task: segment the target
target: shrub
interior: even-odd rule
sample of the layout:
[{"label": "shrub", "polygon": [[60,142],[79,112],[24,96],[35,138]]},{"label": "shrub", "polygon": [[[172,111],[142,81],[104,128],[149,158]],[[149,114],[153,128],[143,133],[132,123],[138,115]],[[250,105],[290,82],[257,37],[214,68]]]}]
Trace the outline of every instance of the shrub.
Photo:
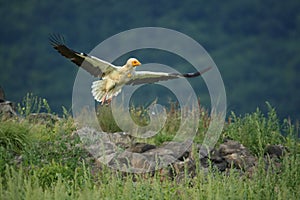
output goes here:
[{"label": "shrub", "polygon": [[18,123],[20,122],[8,121],[0,121],[0,146],[1,146],[7,150],[11,151],[15,153],[19,153],[25,149],[25,147],[29,145],[30,141],[28,134],[30,129],[28,124],[26,122]]},{"label": "shrub", "polygon": [[250,114],[246,114],[244,117],[240,117],[236,116],[232,111],[231,117],[231,122],[227,126],[224,131],[224,137],[228,137],[241,142],[246,146],[253,152],[256,154],[262,154],[265,147],[269,144],[282,144],[285,140],[285,139],[281,132],[279,120],[276,113],[275,109],[273,108],[267,102],[268,110],[267,117],[257,108],[256,112]]},{"label": "shrub", "polygon": [[51,113],[51,110],[49,105],[46,99],[43,99],[39,97],[35,96],[31,93],[27,93],[27,94],[23,99],[21,103],[18,103],[17,108],[18,113],[25,117],[29,116],[32,113],[38,113],[42,112]]}]

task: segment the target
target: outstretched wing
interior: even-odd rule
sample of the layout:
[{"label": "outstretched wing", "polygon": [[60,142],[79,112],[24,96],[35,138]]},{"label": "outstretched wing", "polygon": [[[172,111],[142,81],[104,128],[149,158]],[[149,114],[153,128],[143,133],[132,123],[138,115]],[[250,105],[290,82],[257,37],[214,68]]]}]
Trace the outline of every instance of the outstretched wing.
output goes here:
[{"label": "outstretched wing", "polygon": [[160,81],[164,81],[172,79],[181,78],[185,77],[188,78],[196,77],[201,75],[211,69],[213,67],[208,67],[201,71],[196,72],[192,73],[181,74],[177,73],[171,73],[159,72],[141,71],[136,71],[134,76],[132,76],[132,79],[125,84],[129,85],[135,85],[147,83],[152,83]]},{"label": "outstretched wing", "polygon": [[73,50],[67,47],[64,42],[64,38],[62,36],[53,34],[49,37],[50,43],[60,54],[69,59],[74,63],[80,67],[84,69],[92,75],[96,77],[100,77],[100,78],[111,71],[112,71],[118,68],[117,67],[110,63],[102,60],[96,57],[89,55],[85,53],[80,53]]}]

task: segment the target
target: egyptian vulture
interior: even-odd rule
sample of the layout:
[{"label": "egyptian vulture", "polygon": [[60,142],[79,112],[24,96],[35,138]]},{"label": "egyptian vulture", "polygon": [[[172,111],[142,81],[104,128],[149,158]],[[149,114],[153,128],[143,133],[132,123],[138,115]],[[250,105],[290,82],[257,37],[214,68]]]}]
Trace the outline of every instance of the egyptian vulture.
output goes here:
[{"label": "egyptian vulture", "polygon": [[103,104],[106,102],[109,103],[113,96],[117,96],[121,90],[124,85],[134,85],[147,83],[151,83],[173,79],[187,77],[185,78],[190,78],[199,76],[207,71],[211,69],[211,67],[205,68],[204,70],[192,73],[181,74],[177,73],[156,72],[144,71],[135,71],[135,67],[142,65],[136,58],[129,58],[124,66],[116,66],[110,63],[100,59],[94,56],[84,53],[80,53],[73,50],[69,48],[65,45],[64,38],[59,35],[53,35],[49,37],[50,43],[60,54],[69,59],[74,63],[80,67],[81,67],[94,76],[100,78],[100,80],[94,81],[91,86],[92,92],[94,99]]}]

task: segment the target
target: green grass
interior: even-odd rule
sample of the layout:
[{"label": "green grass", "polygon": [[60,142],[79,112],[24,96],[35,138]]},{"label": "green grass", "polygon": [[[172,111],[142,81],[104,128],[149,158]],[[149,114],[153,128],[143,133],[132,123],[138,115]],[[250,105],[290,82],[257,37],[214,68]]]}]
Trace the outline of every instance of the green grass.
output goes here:
[{"label": "green grass", "polygon": [[[111,199],[212,199],[300,199],[300,149],[297,124],[293,125],[290,120],[279,121],[275,109],[268,105],[269,112],[265,115],[258,109],[253,113],[242,116],[236,116],[233,112],[224,129],[219,142],[225,137],[229,137],[240,142],[250,149],[252,153],[258,157],[259,163],[257,168],[250,177],[241,175],[233,168],[228,175],[216,172],[213,168],[207,174],[197,166],[197,173],[195,178],[191,179],[187,177],[179,183],[175,180],[171,180],[157,173],[153,176],[148,175],[130,174],[125,176],[123,173],[110,170],[104,166],[99,167],[85,150],[81,143],[80,138],[73,134],[76,127],[72,118],[66,112],[62,119],[50,126],[46,124],[29,122],[26,117],[31,113],[24,111],[22,120],[0,121],[0,199]],[[158,145],[173,138],[177,130],[180,113],[175,105],[167,113],[168,119],[165,127],[154,137],[146,141]],[[289,153],[281,159],[281,168],[271,166],[270,170],[265,171],[265,165],[262,158],[264,147],[269,144],[282,144],[288,148]],[[118,127],[113,123],[109,107],[101,107],[99,111],[102,116],[101,120],[107,131],[119,131]],[[198,132],[194,141],[201,143],[210,120],[209,116],[205,110],[201,110]],[[149,119],[146,112],[141,108],[134,108],[131,114],[135,121],[143,125],[147,124]],[[28,104],[28,110],[33,109],[32,105]]]},{"label": "green grass", "polygon": [[30,141],[29,132],[29,124],[25,123],[21,123],[13,121],[0,121],[0,143],[1,147],[9,150],[16,153],[21,152],[25,149],[25,147],[29,145]]},{"label": "green grass", "polygon": [[[162,129],[157,131],[157,133],[155,136],[148,139],[138,139],[138,141],[145,142],[152,144],[159,145],[166,141],[171,141],[178,132],[180,126],[182,114],[179,105],[171,102],[170,107],[167,111],[166,115],[167,119]],[[114,132],[118,132],[122,131],[118,126],[115,120],[111,110],[111,106],[97,106],[97,113],[98,121],[100,126],[103,131],[112,133]],[[136,107],[130,106],[130,119],[124,119],[124,121],[132,121],[140,126],[145,126],[149,124],[150,117],[147,109],[143,107]],[[194,140],[199,143],[201,143],[205,136],[205,133],[208,128],[210,122],[210,118],[208,112],[204,109],[200,107],[200,111],[191,110],[199,115],[199,122],[197,134],[195,136]],[[123,108],[121,107],[117,109],[121,112]],[[196,112],[200,112],[199,114]]]},{"label": "green grass", "polygon": [[[145,178],[137,175],[134,182],[131,175],[121,178],[120,174],[115,174],[109,171],[98,175],[97,181],[90,175],[88,169],[84,169],[84,173],[81,174],[75,173],[73,179],[62,176],[64,172],[58,171],[56,176],[51,180],[52,184],[45,186],[41,183],[41,178],[38,172],[31,175],[25,174],[23,169],[16,170],[8,167],[2,180],[0,186],[0,198],[3,199],[142,199],[225,199],[298,199],[300,194],[299,189],[299,161],[299,157],[290,157],[283,160],[282,170],[280,174],[269,171],[262,170],[263,166],[260,166],[259,170],[254,174],[252,178],[242,177],[233,170],[230,176],[225,176],[224,174],[212,173],[205,175],[200,171],[194,179],[179,184],[174,181],[161,181],[159,176]],[[2,182],[5,178],[5,183]]]},{"label": "green grass", "polygon": [[266,117],[258,108],[254,113],[247,114],[243,117],[239,116],[239,117],[232,113],[230,117],[231,121],[226,127],[224,131],[223,137],[228,137],[241,142],[253,152],[254,154],[261,155],[264,153],[264,148],[269,144],[285,144],[288,140],[293,141],[298,141],[297,134],[298,130],[296,130],[289,120],[285,120],[281,125],[280,123],[275,110],[267,103],[268,108],[268,112]]},{"label": "green grass", "polygon": [[49,105],[46,99],[43,99],[34,95],[31,93],[27,93],[27,95],[23,98],[22,102],[17,104],[17,109],[18,113],[26,117],[32,113],[37,113],[44,112],[51,113],[51,110]]}]

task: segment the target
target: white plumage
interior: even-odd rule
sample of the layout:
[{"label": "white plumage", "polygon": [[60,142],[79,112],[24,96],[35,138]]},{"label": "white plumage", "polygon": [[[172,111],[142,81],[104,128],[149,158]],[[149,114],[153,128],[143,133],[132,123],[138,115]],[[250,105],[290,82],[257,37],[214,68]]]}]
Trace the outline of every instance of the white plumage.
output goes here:
[{"label": "white plumage", "polygon": [[102,60],[98,58],[84,53],[80,53],[68,48],[64,43],[63,37],[58,35],[54,35],[49,38],[51,43],[56,50],[61,54],[96,77],[101,78],[101,79],[93,82],[91,87],[94,98],[101,103],[110,102],[113,97],[118,95],[124,85],[134,85],[146,83],[153,83],[155,82],[184,77],[189,78],[198,76],[211,69],[211,67],[206,68],[200,72],[189,73],[185,74],[173,73],[158,72],[142,71],[135,71],[135,67],[142,65],[136,58],[132,58],[128,59],[125,65],[121,66],[116,66],[108,62]]}]

